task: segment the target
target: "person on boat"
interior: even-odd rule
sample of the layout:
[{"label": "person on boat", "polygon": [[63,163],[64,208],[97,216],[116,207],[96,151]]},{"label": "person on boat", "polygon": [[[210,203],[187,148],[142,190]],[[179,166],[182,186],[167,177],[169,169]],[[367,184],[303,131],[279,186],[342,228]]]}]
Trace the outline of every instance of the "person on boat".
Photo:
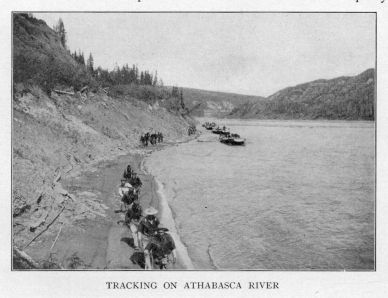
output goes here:
[{"label": "person on boat", "polygon": [[134,249],[139,251],[138,225],[139,226],[142,215],[142,208],[140,204],[139,203],[139,199],[135,198],[132,205],[131,206],[126,213],[125,218],[125,223],[130,230],[132,234],[134,241]]},{"label": "person on boat", "polygon": [[144,250],[152,237],[156,234],[157,230],[158,227],[160,223],[156,215],[158,212],[155,208],[151,207],[148,207],[144,212],[145,217],[140,221],[139,228],[138,227],[139,235],[139,242]]},{"label": "person on boat", "polygon": [[145,264],[145,269],[149,270],[153,269],[153,265],[151,261],[151,253],[154,263],[160,266],[160,269],[164,268],[170,263],[175,264],[177,259],[176,246],[174,241],[171,235],[166,232],[170,231],[166,228],[158,228],[156,234],[150,241],[147,245],[144,250]]}]

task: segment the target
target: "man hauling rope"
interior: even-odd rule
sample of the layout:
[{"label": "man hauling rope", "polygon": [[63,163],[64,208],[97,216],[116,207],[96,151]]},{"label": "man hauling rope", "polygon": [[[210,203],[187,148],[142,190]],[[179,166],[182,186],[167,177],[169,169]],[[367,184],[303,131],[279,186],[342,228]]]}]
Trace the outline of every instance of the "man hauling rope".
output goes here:
[{"label": "man hauling rope", "polygon": [[137,189],[141,188],[142,187],[142,183],[140,178],[138,176],[136,172],[133,172],[131,179],[129,181],[134,188]]},{"label": "man hauling rope", "polygon": [[138,228],[142,214],[142,208],[140,204],[139,203],[139,199],[135,198],[131,206],[126,213],[125,218],[125,223],[130,230],[132,234],[134,242],[134,248],[135,250],[139,250],[139,249]]},{"label": "man hauling rope", "polygon": [[176,252],[176,248],[174,240],[168,232],[168,228],[157,228],[156,235],[152,237],[150,241],[144,249],[145,265],[145,270],[152,270],[155,264],[160,269],[167,269],[169,263],[175,264],[177,259]]},{"label": "man hauling rope", "polygon": [[139,228],[138,227],[139,235],[139,242],[141,245],[143,250],[146,247],[152,237],[156,234],[157,230],[158,227],[160,223],[156,215],[158,212],[155,208],[151,207],[148,207],[144,212],[145,217],[140,221]]},{"label": "man hauling rope", "polygon": [[131,167],[129,164],[123,174],[123,178],[127,180],[131,179],[134,172],[131,168]]},{"label": "man hauling rope", "polygon": [[129,207],[132,203],[134,199],[134,197],[138,194],[130,183],[126,182],[126,179],[122,179],[121,182],[118,192],[121,198],[120,211],[124,212],[128,210]]}]

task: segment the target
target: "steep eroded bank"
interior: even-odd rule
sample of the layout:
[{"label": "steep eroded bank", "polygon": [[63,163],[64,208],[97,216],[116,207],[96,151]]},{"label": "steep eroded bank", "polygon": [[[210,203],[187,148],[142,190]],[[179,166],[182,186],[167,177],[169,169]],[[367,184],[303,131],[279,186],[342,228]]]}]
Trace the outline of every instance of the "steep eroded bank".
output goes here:
[{"label": "steep eroded bank", "polygon": [[[27,91],[16,92],[13,104],[13,245],[24,250],[39,262],[41,267],[55,268],[59,265],[63,268],[101,268],[110,267],[103,252],[108,244],[106,237],[109,233],[110,225],[118,218],[112,214],[113,203],[109,198],[117,189],[112,190],[113,185],[117,185],[123,170],[121,163],[116,170],[95,185],[90,185],[90,191],[77,192],[77,189],[66,189],[72,179],[90,173],[104,165],[104,161],[117,161],[118,156],[132,154],[135,164],[145,150],[139,146],[139,138],[142,133],[152,130],[163,132],[166,142],[172,142],[186,138],[187,129],[191,120],[178,114],[173,114],[158,105],[150,105],[132,98],[112,98],[103,93],[89,93],[86,97],[53,94],[50,98],[38,88],[31,88]],[[106,182],[109,186],[105,190]]]}]

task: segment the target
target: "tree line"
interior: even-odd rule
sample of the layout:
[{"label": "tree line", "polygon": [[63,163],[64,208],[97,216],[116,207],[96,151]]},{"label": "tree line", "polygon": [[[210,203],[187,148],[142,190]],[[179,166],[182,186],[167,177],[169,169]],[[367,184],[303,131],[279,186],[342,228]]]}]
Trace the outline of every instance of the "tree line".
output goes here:
[{"label": "tree line", "polygon": [[[121,67],[117,66],[111,71],[110,71],[99,66],[95,68],[94,63],[94,59],[91,52],[86,60],[84,53],[79,50],[70,53],[74,60],[81,66],[85,68],[92,77],[100,83],[105,86],[130,84],[154,86],[163,85],[162,81],[158,79],[157,70],[154,74],[147,70],[139,70],[138,65],[132,65],[130,68],[128,64],[126,64]],[[57,24],[53,26],[53,30],[56,32],[60,39],[62,46],[67,49],[67,35],[64,24],[62,19],[60,18]]]},{"label": "tree line", "polygon": [[153,104],[157,102],[168,110],[182,115],[188,113],[184,100],[183,89],[176,86],[170,87],[163,86],[163,81],[158,77],[158,73],[139,69],[138,65],[130,65],[116,66],[112,71],[95,66],[93,53],[86,55],[79,50],[73,52],[69,50],[67,43],[67,33],[62,18],[50,29],[44,21],[35,18],[32,14],[20,13],[14,13],[13,18],[13,76],[14,88],[17,83],[21,83],[27,88],[31,86],[38,86],[49,95],[56,89],[75,92],[83,90],[86,85],[89,90],[96,91],[101,87],[109,87],[109,95],[129,99],[134,98],[139,99],[149,104]]}]

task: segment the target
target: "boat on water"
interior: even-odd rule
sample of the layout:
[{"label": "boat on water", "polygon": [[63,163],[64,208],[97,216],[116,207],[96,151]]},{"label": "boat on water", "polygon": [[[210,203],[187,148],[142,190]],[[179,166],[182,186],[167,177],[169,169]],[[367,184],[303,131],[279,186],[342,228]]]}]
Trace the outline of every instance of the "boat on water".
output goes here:
[{"label": "boat on water", "polygon": [[223,143],[229,145],[244,145],[245,143],[245,139],[240,137],[238,134],[230,134],[230,133],[226,135],[220,135],[219,139],[221,143]]},{"label": "boat on water", "polygon": [[206,122],[206,123],[202,125],[205,129],[210,130],[212,130],[216,125],[214,122],[210,123],[211,122]]},{"label": "boat on water", "polygon": [[224,127],[225,128],[216,127],[218,128],[213,128],[212,131],[214,134],[226,135],[231,133]]}]

